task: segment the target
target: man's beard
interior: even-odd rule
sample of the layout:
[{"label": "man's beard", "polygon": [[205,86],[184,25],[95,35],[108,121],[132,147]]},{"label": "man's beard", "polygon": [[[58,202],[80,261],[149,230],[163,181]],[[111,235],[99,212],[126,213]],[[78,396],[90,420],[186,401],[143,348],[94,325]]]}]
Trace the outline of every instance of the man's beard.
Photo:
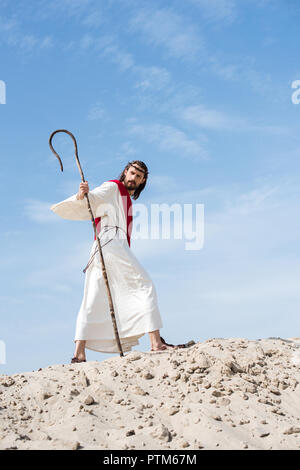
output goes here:
[{"label": "man's beard", "polygon": [[129,189],[136,189],[137,187],[137,186],[135,182],[131,182],[129,181],[127,182],[126,183],[126,187]]}]

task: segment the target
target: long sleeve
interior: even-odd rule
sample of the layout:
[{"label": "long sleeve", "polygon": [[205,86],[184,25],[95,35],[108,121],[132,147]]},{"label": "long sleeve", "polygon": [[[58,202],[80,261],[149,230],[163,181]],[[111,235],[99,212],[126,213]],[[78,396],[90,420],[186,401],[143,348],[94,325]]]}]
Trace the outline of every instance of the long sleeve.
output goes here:
[{"label": "long sleeve", "polygon": [[[76,199],[76,194],[58,203],[51,206],[50,209],[56,214],[65,219],[74,220],[90,220],[90,216],[89,212],[86,198],[79,200]],[[107,181],[102,184],[101,186],[97,187],[88,193],[90,204],[95,218],[101,215],[101,205],[110,203],[116,187],[116,183]]]}]

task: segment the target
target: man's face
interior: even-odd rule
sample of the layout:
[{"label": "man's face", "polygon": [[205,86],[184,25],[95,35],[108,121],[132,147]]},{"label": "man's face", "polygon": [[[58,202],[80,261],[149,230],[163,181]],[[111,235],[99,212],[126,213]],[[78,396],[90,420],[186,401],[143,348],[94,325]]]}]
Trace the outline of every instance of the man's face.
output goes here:
[{"label": "man's face", "polygon": [[[145,177],[143,171],[141,170],[142,171],[137,170],[133,165],[126,170],[125,171],[125,176],[124,183],[128,191],[133,191],[133,192],[145,181]],[[141,168],[137,165],[134,165],[138,168]]]}]

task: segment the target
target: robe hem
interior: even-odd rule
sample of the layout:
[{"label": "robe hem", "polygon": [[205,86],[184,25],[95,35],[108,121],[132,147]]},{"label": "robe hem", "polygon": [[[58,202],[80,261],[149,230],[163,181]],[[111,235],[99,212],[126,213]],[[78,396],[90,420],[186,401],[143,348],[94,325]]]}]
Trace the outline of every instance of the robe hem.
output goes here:
[{"label": "robe hem", "polygon": [[[105,354],[119,354],[119,350],[113,351],[108,351],[100,349],[96,349],[91,347],[86,346],[86,349],[97,352]],[[132,347],[137,346],[140,344],[138,343],[136,344],[131,346],[130,349],[126,349],[125,351],[124,350],[122,347],[123,352],[128,352],[130,352],[132,349]]]},{"label": "robe hem", "polygon": [[[130,338],[134,336],[142,335],[159,330],[164,327],[162,326],[158,326],[156,327],[149,327],[139,332],[135,332],[127,336],[123,336],[119,334],[120,340],[126,340],[126,338]],[[78,338],[76,334],[74,341],[74,342],[79,340],[86,341],[116,341],[115,338],[116,337],[110,338]]]}]

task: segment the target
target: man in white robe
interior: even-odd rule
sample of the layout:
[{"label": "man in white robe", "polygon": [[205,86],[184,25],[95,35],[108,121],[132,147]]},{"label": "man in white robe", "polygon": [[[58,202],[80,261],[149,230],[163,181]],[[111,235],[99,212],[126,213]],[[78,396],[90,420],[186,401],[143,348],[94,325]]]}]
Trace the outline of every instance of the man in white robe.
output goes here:
[{"label": "man in white robe", "polygon": [[[58,203],[51,206],[51,210],[62,218],[74,220],[91,220],[84,194],[88,193],[90,203],[96,223],[98,236],[100,241],[113,303],[118,330],[123,352],[130,351],[132,347],[139,344],[138,339],[148,332],[150,337],[151,351],[157,351],[174,348],[173,344],[169,346],[160,336],[159,329],[163,326],[158,305],[156,290],[151,279],[132,252],[130,248],[130,238],[132,226],[132,206],[131,197],[137,198],[146,185],[148,174],[148,170],[145,164],[140,161],[129,162],[118,180],[105,181],[101,186],[89,191],[88,182],[80,183],[78,193]],[[75,352],[71,362],[81,362],[86,361],[85,348],[92,350],[109,353],[119,352],[115,336],[110,312],[106,287],[96,240],[94,240],[86,273],[83,298],[76,322],[75,343]]]}]

